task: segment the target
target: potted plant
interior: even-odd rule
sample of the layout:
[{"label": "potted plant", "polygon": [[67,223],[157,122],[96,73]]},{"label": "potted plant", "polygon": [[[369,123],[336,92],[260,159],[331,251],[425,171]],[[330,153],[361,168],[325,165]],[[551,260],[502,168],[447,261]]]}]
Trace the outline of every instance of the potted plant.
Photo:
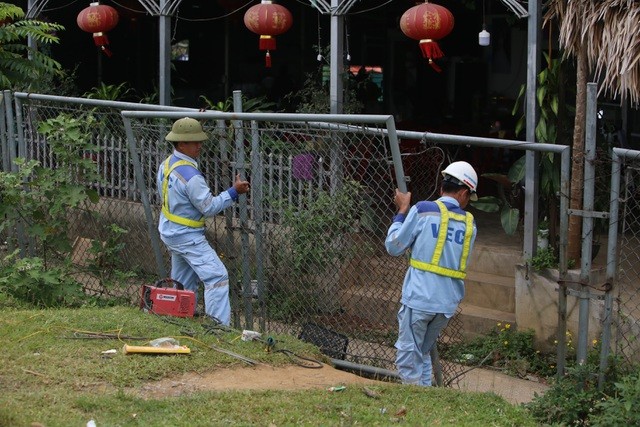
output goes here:
[{"label": "potted plant", "polygon": [[549,246],[549,224],[546,215],[543,220],[538,223],[537,240],[537,248],[540,250],[547,249]]}]

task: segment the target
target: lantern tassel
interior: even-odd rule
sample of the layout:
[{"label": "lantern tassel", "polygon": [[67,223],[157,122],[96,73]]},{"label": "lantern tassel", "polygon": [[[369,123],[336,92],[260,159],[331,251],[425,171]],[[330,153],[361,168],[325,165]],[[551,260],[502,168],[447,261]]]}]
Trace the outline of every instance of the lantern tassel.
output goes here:
[{"label": "lantern tassel", "polygon": [[431,59],[429,59],[429,64],[436,72],[440,72],[443,70]]},{"label": "lantern tassel", "polygon": [[431,67],[437,72],[441,72],[443,70],[432,60],[434,59],[443,58],[444,54],[437,43],[431,39],[425,39],[420,41],[420,47],[424,57],[428,59]]},{"label": "lantern tassel", "polygon": [[262,35],[260,36],[259,45],[259,49],[262,50],[276,50],[276,40],[274,37],[266,35]]},{"label": "lantern tassel", "polygon": [[109,45],[109,41],[107,36],[106,33],[100,32],[98,33],[93,33],[94,42],[96,46],[100,48],[102,52],[104,52],[107,57],[111,57],[112,53],[107,46]]},{"label": "lantern tassel", "polygon": [[430,39],[420,40],[420,45],[424,58],[434,59],[443,58],[444,54],[437,43]]},{"label": "lantern tassel", "polygon": [[267,68],[271,68],[271,56],[269,51],[267,50],[265,57],[265,67]]}]

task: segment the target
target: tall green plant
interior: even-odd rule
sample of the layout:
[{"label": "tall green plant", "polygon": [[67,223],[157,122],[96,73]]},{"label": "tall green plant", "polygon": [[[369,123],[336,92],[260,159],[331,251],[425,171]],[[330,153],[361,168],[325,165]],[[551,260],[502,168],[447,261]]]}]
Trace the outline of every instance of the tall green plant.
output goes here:
[{"label": "tall green plant", "polygon": [[[37,306],[73,305],[82,302],[82,285],[75,280],[75,274],[80,271],[72,265],[69,255],[73,247],[68,232],[70,228],[70,211],[87,211],[90,204],[98,201],[99,195],[92,185],[101,180],[91,154],[96,150],[90,140],[90,129],[95,123],[93,116],[73,117],[64,113],[39,124],[38,130],[47,139],[56,167],[43,167],[37,160],[16,159],[17,172],[0,172],[0,193],[2,200],[0,211],[3,220],[0,224],[0,232],[11,233],[21,226],[30,243],[30,251],[38,256],[21,257],[18,250],[0,260],[0,291]],[[114,271],[114,261],[123,247],[119,237],[125,230],[111,227],[111,235],[100,248],[93,247],[96,262],[89,265],[98,278]]]},{"label": "tall green plant", "polygon": [[18,167],[18,172],[0,172],[0,189],[4,200],[0,207],[0,214],[5,219],[0,225],[0,231],[13,230],[19,222],[24,224],[27,234],[37,239],[45,254],[49,250],[61,253],[67,252],[72,248],[66,236],[69,226],[67,216],[69,209],[77,208],[88,202],[97,202],[99,197],[95,189],[88,187],[87,183],[93,183],[100,179],[95,163],[85,154],[95,148],[87,139],[88,131],[94,122],[91,115],[80,120],[63,114],[40,124],[39,131],[47,138],[57,164],[57,168],[44,168],[36,160],[16,159],[15,163]]},{"label": "tall green plant", "polygon": [[[301,88],[290,93],[284,96],[284,100],[296,113],[322,114],[326,114],[330,113],[330,90],[328,82],[323,79],[323,72],[320,67],[316,72],[307,74]],[[357,114],[362,112],[364,105],[362,101],[358,99],[357,95],[360,83],[349,77],[352,75],[348,72],[344,78],[344,94],[343,113],[348,114]]]},{"label": "tall green plant", "polygon": [[305,274],[321,272],[331,265],[341,254],[342,249],[336,244],[338,238],[348,232],[352,231],[360,210],[358,206],[360,184],[354,181],[347,181],[339,191],[332,196],[326,191],[321,192],[308,204],[302,210],[292,207],[285,210],[283,224],[289,231],[290,254],[288,262],[297,274]]},{"label": "tall green plant", "polygon": [[109,84],[109,85],[102,82],[99,85],[84,93],[83,97],[90,99],[94,99],[116,101],[121,101],[132,94],[133,90],[129,87],[127,82],[123,82],[117,85]]},{"label": "tall green plant", "polygon": [[[242,106],[244,112],[269,112],[273,111],[275,107],[275,103],[268,101],[265,96],[261,96],[253,98],[249,98],[243,95],[242,96]],[[233,97],[230,97],[222,101],[214,101],[201,94],[200,98],[205,104],[207,109],[223,112],[229,112],[233,111]]]},{"label": "tall green plant", "polygon": [[479,210],[492,213],[499,212],[503,229],[507,234],[512,235],[516,233],[520,218],[521,187],[519,183],[523,179],[525,171],[525,158],[523,156],[514,163],[506,176],[501,174],[489,173],[483,174],[482,176],[497,182],[497,196],[488,196],[480,197],[477,201],[471,202],[472,206]]},{"label": "tall green plant", "polygon": [[361,184],[354,181],[345,181],[340,189],[333,195],[325,191],[320,192],[302,206],[292,206],[285,208],[279,235],[274,235],[271,240],[272,248],[270,252],[270,279],[272,304],[268,305],[273,315],[282,318],[299,320],[303,316],[325,309],[335,301],[327,298],[335,289],[341,266],[349,254],[345,244],[348,233],[353,232],[358,219],[362,213]]},{"label": "tall green plant", "polygon": [[31,38],[41,45],[50,45],[60,42],[55,32],[64,30],[64,26],[57,24],[25,19],[24,10],[12,4],[0,2],[0,28],[0,87],[12,89],[35,89],[43,77],[55,74],[61,74],[61,64],[40,51],[29,46],[26,42],[27,38]]},{"label": "tall green plant", "polygon": [[[575,113],[575,109],[566,99],[568,95],[566,92],[567,84],[562,60],[550,56],[547,52],[543,52],[547,65],[537,76],[536,99],[539,110],[539,115],[535,130],[536,141],[543,143],[568,145],[570,140],[572,117]],[[551,153],[546,153],[541,156],[539,165],[540,177],[539,185],[540,203],[540,219],[545,217],[549,218],[550,240],[554,247],[558,219],[558,204],[557,199],[560,189],[560,163],[558,157]],[[523,106],[523,97],[526,91],[526,85],[522,84],[521,88],[512,112],[514,116],[520,114],[515,129],[516,135],[520,135],[525,129],[526,115]],[[518,179],[522,179],[524,175],[524,156],[515,163],[523,162],[518,167],[522,173]]]}]

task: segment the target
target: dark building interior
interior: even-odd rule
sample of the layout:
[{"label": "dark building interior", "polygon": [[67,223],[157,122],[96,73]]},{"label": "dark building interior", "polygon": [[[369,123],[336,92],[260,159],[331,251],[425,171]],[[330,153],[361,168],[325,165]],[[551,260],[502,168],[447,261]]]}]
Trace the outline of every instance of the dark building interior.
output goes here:
[{"label": "dark building interior", "polygon": [[[378,79],[381,95],[366,102],[365,112],[394,114],[399,122],[406,122],[408,126],[446,129],[450,126],[489,129],[491,107],[498,110],[500,105],[491,99],[513,99],[524,80],[526,65],[520,55],[513,55],[509,33],[526,30],[526,20],[516,19],[499,1],[486,5],[486,21],[495,41],[488,47],[478,46],[478,33],[482,28],[482,2],[441,1],[454,14],[455,26],[451,33],[438,42],[446,57],[438,61],[443,72],[434,71],[422,56],[417,41],[408,38],[400,31],[399,20],[402,14],[417,2],[413,1],[357,1],[345,19],[345,66],[370,66],[382,71]],[[244,11],[259,1],[237,0],[183,0],[172,22],[171,44],[188,44],[188,56],[172,62],[172,85],[174,105],[199,106],[201,94],[211,100],[226,99],[232,90],[241,89],[246,96],[266,95],[275,100],[302,86],[306,73],[315,72],[329,61],[317,61],[318,46],[328,50],[330,41],[330,16],[321,14],[306,1],[282,0],[277,3],[290,9],[294,24],[288,32],[277,37],[277,50],[272,53],[272,68],[265,68],[264,55],[258,48],[258,36],[247,29],[243,22]],[[119,23],[108,35],[113,56],[109,58],[101,54],[93,44],[92,37],[77,26],[76,15],[89,4],[51,0],[38,18],[63,24],[67,29],[59,34],[61,41],[51,54],[68,70],[75,69],[80,90],[88,90],[102,82],[113,85],[127,82],[139,96],[155,92],[158,82],[158,18],[149,14],[137,0],[103,1],[119,12]],[[497,66],[508,72],[515,84],[505,94],[491,89],[489,76]],[[492,32],[493,21],[499,33]],[[519,47],[526,52],[526,42]]]},{"label": "dark building interior", "polygon": [[[399,21],[404,12],[418,3],[414,0],[361,0],[355,2],[345,19],[345,67],[351,70],[350,83],[369,78],[378,89],[356,93],[364,105],[363,113],[393,114],[400,129],[519,139],[525,138],[513,132],[517,118],[511,114],[520,89],[526,81],[527,59],[527,18],[520,19],[499,0],[442,0],[437,3],[451,10],[455,20],[452,32],[438,42],[445,56],[437,61],[443,71],[437,73],[422,56],[418,42],[405,36],[400,29]],[[227,99],[233,90],[240,90],[249,98],[265,95],[281,109],[296,110],[282,101],[285,96],[302,88],[309,73],[328,79],[328,52],[330,41],[330,16],[319,13],[307,0],[278,0],[293,16],[293,25],[289,31],[277,37],[277,50],[272,52],[272,68],[265,67],[264,53],[258,49],[258,36],[247,29],[243,23],[244,12],[259,0],[182,0],[171,22],[171,41],[174,53],[171,73],[172,101],[175,106],[205,107],[202,97],[215,102]],[[116,85],[126,82],[138,99],[157,92],[159,68],[159,41],[158,18],[149,14],[138,0],[106,0],[101,2],[118,10],[119,22],[108,34],[113,57],[104,56],[94,45],[91,34],[81,30],[76,23],[76,17],[89,3],[49,0],[38,19],[64,24],[66,30],[59,33],[60,43],[52,48],[52,55],[68,70],[74,70],[80,94],[100,84]],[[490,46],[480,46],[477,39],[484,22],[491,35]],[[542,45],[557,57],[557,47],[548,41],[548,31],[542,30]],[[632,142],[635,110],[623,120]],[[608,114],[619,128],[621,109],[611,108]],[[318,62],[319,46],[327,59]],[[19,4],[26,9],[26,0],[19,0]]]}]

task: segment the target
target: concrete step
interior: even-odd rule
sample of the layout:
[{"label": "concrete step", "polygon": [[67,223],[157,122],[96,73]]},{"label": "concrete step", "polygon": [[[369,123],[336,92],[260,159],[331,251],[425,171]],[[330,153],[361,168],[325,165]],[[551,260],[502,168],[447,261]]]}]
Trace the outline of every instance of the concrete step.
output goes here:
[{"label": "concrete step", "polygon": [[464,302],[475,306],[508,312],[515,313],[515,276],[509,277],[475,271],[469,271],[465,281],[465,293]]},{"label": "concrete step", "polygon": [[[341,307],[348,313],[356,313],[360,317],[374,324],[387,325],[396,325],[399,306],[400,291],[383,291],[378,288],[355,288],[341,293]],[[498,323],[509,323],[516,327],[516,320],[515,313],[476,306],[464,301],[460,306],[459,318],[461,325],[461,334],[464,339],[472,339],[476,337],[485,335],[494,329]]]},{"label": "concrete step", "polygon": [[340,302],[341,308],[347,312],[355,313],[373,324],[397,325],[397,313],[400,306],[401,291],[401,286],[393,286],[395,287],[385,289],[380,287],[351,287],[340,292]]},{"label": "concrete step", "polygon": [[[397,321],[397,313],[400,305],[401,289],[397,287],[392,289],[384,289],[376,287],[351,287],[340,292],[341,308],[347,312],[354,313],[373,324],[380,324],[395,325]],[[461,311],[459,315],[462,322],[463,336],[472,337],[484,334],[493,329],[498,322],[515,324],[515,312],[504,311],[475,305],[465,300],[460,304]]]},{"label": "concrete step", "polygon": [[516,323],[515,313],[513,313],[476,306],[464,302],[460,304],[460,312],[458,315],[462,324],[462,332],[464,337],[469,339],[485,335],[496,327],[498,323],[509,323],[515,327]]},{"label": "concrete step", "polygon": [[515,277],[515,265],[523,262],[521,250],[499,245],[487,245],[479,243],[475,245],[470,257],[468,271],[473,271],[502,276],[511,277]]}]

